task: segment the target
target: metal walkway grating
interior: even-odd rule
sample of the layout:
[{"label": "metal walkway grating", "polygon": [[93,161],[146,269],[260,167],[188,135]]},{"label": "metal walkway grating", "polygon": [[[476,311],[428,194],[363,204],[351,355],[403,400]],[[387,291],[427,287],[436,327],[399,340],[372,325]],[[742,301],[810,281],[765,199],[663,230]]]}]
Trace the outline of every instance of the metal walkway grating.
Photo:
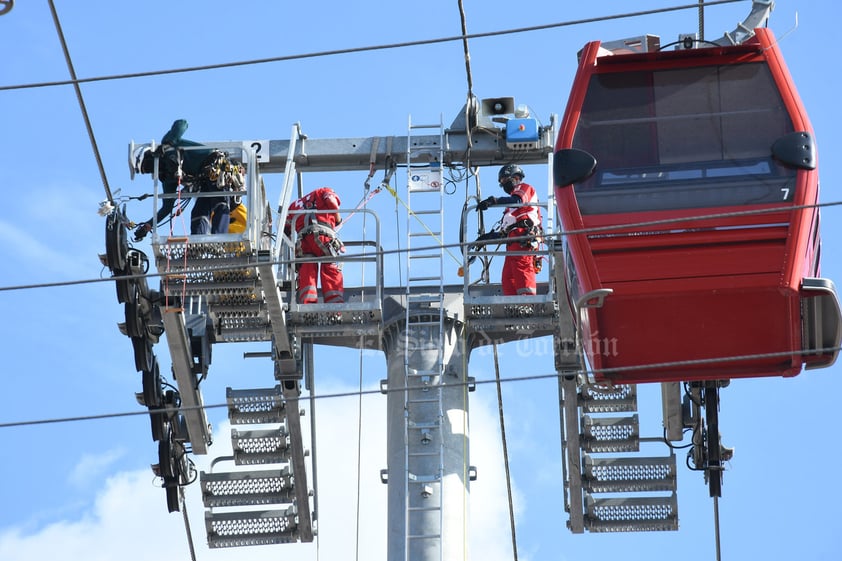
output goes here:
[{"label": "metal walkway grating", "polygon": [[293,504],[293,479],[287,467],[281,469],[219,473],[200,473],[204,505],[209,508],[233,507],[238,506],[252,506],[274,504]]},{"label": "metal walkway grating", "polygon": [[284,510],[272,510],[252,512],[206,513],[205,520],[209,547],[214,548],[278,544],[297,542],[297,514],[294,507],[290,507]]},{"label": "metal walkway grating", "polygon": [[632,412],[637,410],[637,389],[636,385],[621,385],[612,387],[587,385],[582,388],[579,401],[583,411],[587,413],[599,413]]},{"label": "metal walkway grating", "polygon": [[589,495],[585,496],[585,524],[587,529],[592,532],[670,531],[678,529],[677,504],[676,495],[661,497],[613,498],[594,498]]},{"label": "metal walkway grating", "polygon": [[614,417],[608,418],[592,417],[588,415],[582,415],[582,449],[587,452],[631,452],[639,450],[639,425],[638,414],[626,417]]},{"label": "metal walkway grating", "polygon": [[243,431],[243,430],[232,429],[231,434],[232,447],[234,452],[235,465],[249,465],[279,463],[287,463],[290,458],[290,439],[283,427],[276,429]]},{"label": "metal walkway grating", "polygon": [[280,386],[276,386],[272,388],[236,389],[227,388],[228,417],[232,425],[265,424],[277,424],[285,422],[285,404]]},{"label": "metal walkway grating", "polygon": [[598,493],[619,492],[675,491],[676,487],[676,471],[675,456],[642,458],[636,457],[612,458],[594,458],[586,454],[583,459],[584,466],[583,479],[587,490]]}]

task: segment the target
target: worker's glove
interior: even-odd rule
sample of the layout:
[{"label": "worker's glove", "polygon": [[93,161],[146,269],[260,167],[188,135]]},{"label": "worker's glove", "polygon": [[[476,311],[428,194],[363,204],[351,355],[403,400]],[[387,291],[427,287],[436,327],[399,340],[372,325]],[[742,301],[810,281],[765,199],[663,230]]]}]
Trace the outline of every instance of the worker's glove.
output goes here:
[{"label": "worker's glove", "polygon": [[499,231],[493,230],[483,234],[478,237],[476,241],[486,241],[499,239],[505,236]]},{"label": "worker's glove", "polygon": [[478,211],[484,211],[488,209],[492,205],[496,204],[496,197],[491,196],[478,203],[477,208]]},{"label": "worker's glove", "polygon": [[470,250],[475,251],[480,249],[487,244],[480,242],[489,242],[493,240],[499,239],[503,237],[503,233],[496,231],[490,231],[479,236],[475,241],[469,248]]},{"label": "worker's glove", "polygon": [[134,232],[134,242],[138,242],[142,241],[145,237],[151,230],[151,226],[148,222],[144,222],[137,226]]}]

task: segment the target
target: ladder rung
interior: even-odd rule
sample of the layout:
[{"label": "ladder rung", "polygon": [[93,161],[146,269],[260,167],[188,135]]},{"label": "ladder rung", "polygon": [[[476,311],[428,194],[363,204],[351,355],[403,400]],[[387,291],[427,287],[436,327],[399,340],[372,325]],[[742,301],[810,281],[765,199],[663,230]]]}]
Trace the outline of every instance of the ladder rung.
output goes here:
[{"label": "ladder rung", "polygon": [[441,324],[443,314],[439,313],[440,309],[431,305],[438,302],[434,301],[418,300],[409,299],[410,303],[419,305],[428,304],[430,305],[426,308],[430,312],[424,315],[425,319],[417,319],[411,322],[412,326],[436,324],[435,325]]},{"label": "ladder rung", "polygon": [[409,282],[426,281],[437,280],[441,280],[440,276],[419,276],[415,277],[412,277],[408,278]]},{"label": "ladder rung", "polygon": [[441,534],[412,534],[407,536],[407,539],[437,539],[441,538]]},{"label": "ladder rung", "polygon": [[411,457],[429,457],[438,456],[440,455],[440,451],[434,451],[430,452],[412,452],[408,454]]},{"label": "ladder rung", "polygon": [[426,422],[418,423],[410,420],[408,423],[408,427],[411,429],[436,429],[436,430],[440,427],[439,423],[434,421],[432,422]]},{"label": "ladder rung", "polygon": [[438,371],[434,372],[426,372],[418,374],[407,373],[406,376],[407,379],[420,379],[427,383],[431,382],[433,378],[442,376],[442,373]]},{"label": "ladder rung", "polygon": [[439,123],[435,124],[412,124],[408,127],[411,129],[424,129],[441,128],[442,125]]},{"label": "ladder rung", "polygon": [[407,375],[412,376],[436,376],[441,375],[441,369],[420,369],[407,368]]},{"label": "ladder rung", "polygon": [[[440,192],[440,189],[436,188],[424,187],[411,187],[408,189],[411,193],[434,192]],[[413,211],[414,214],[419,214],[419,211]]]},{"label": "ladder rung", "polygon": [[[440,350],[440,342],[436,342],[435,344],[427,343],[423,343],[419,342],[414,348],[414,350],[419,351],[431,351]],[[420,323],[414,323],[410,324],[414,327]],[[434,324],[438,326],[438,323]]]},{"label": "ladder rung", "polygon": [[441,294],[437,295],[433,294],[421,294],[415,295],[411,294],[407,297],[411,303],[421,303],[428,302],[426,303],[443,302],[443,295]]},{"label": "ladder rung", "polygon": [[412,326],[416,327],[431,326],[437,326],[441,325],[441,321],[440,320],[438,321],[420,321],[414,322],[413,321]]},{"label": "ladder rung", "polygon": [[[409,399],[407,400],[407,404],[415,404],[434,403],[438,403],[439,399],[434,398],[430,398],[428,399]],[[417,388],[410,388],[413,389],[419,389]]]},{"label": "ladder rung", "polygon": [[[434,377],[430,376],[420,376],[416,377],[407,377],[410,378],[417,378],[421,380],[422,384],[421,386],[411,386],[406,389],[417,392],[420,391],[426,394],[431,390],[437,390],[441,391],[441,385],[433,380]],[[417,398],[407,400],[408,404],[417,403],[422,403],[439,402],[438,398],[417,397]]]},{"label": "ladder rung", "polygon": [[436,474],[424,475],[417,475],[409,472],[408,478],[408,482],[416,484],[423,483],[428,483],[440,481],[440,476]]}]

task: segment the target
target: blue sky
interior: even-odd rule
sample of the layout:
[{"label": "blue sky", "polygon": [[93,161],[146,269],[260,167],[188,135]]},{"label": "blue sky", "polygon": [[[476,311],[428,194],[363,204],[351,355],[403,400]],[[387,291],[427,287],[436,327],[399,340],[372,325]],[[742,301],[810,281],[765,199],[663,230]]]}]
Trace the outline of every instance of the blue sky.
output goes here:
[{"label": "blue sky", "polygon": [[[175,118],[187,118],[192,140],[287,139],[295,121],[311,139],[404,135],[407,120],[452,122],[466,100],[467,82],[462,42],[455,42],[188,73],[83,84],[82,91],[111,190],[137,196],[150,184],[128,178],[127,142],[159,140]],[[0,428],[0,560],[21,561],[48,558],[139,561],[190,557],[180,514],[171,514],[148,466],[157,461],[146,415]],[[102,0],[59,2],[55,4],[79,79],[455,36],[462,30],[456,0],[423,3],[337,2],[203,1],[124,3]],[[842,488],[834,482],[842,457],[835,440],[838,365],[790,378],[739,380],[722,391],[721,428],[725,443],[737,449],[725,475],[720,514],[723,559],[842,559]],[[72,86],[1,90],[0,162],[4,171],[6,211],[0,217],[0,288],[108,277],[97,256],[104,251],[104,221],[96,212],[105,192]],[[133,396],[141,387],[129,341],[116,327],[124,318],[112,282],[0,291],[1,423],[142,411]],[[569,534],[562,502],[557,396],[554,379],[504,384],[504,404],[515,499],[519,559],[530,561],[622,558],[626,560],[714,559],[713,506],[700,474],[679,469],[679,532],[647,534]],[[198,483],[188,488],[188,509],[199,559],[345,559],[359,546],[361,559],[385,560],[385,487],[378,480],[385,463],[385,397],[376,395],[326,401],[316,409],[321,520],[318,543],[213,551],[206,548]],[[698,29],[698,12],[692,10],[470,40],[473,93],[481,98],[513,96],[544,123],[563,112],[579,49],[590,39],[608,40],[653,33],[666,42]],[[819,147],[823,202],[837,202],[841,171],[837,104],[842,85],[832,61],[842,9],[832,0],[778,0],[770,22],[814,126]],[[489,561],[512,559],[494,386],[486,383],[471,396],[472,463],[480,475],[472,487],[471,556]],[[68,72],[47,2],[18,2],[0,21],[0,86],[67,80]],[[680,5],[669,1],[571,3],[545,0],[464,0],[468,33],[484,33]],[[325,394],[377,388],[386,368],[381,354],[316,348],[316,390]],[[204,395],[206,404],[224,403],[225,387],[273,386],[271,365],[242,357],[243,347],[217,345]],[[499,348],[501,376],[552,375],[550,345],[536,340],[528,346],[505,345]],[[842,282],[842,229],[838,206],[823,209],[823,276]],[[706,38],[718,38],[746,16],[750,1],[707,8]],[[640,388],[643,434],[660,433],[660,401],[654,387]],[[327,178],[350,207],[361,198],[364,172]],[[395,201],[380,193],[373,203],[387,233],[395,222]],[[475,352],[470,374],[480,380],[494,379],[491,353]],[[209,411],[220,448],[227,442],[223,408]],[[546,169],[528,167],[527,180],[546,198]],[[134,220],[146,219],[152,207],[134,201],[127,210]],[[360,531],[356,533],[358,446],[360,450]],[[277,200],[280,176],[266,178],[271,200]],[[496,190],[495,169],[483,172],[485,190]],[[461,201],[457,193],[447,222],[456,224]],[[170,369],[165,345],[158,346],[164,372]],[[196,458],[200,470],[210,458]]]}]

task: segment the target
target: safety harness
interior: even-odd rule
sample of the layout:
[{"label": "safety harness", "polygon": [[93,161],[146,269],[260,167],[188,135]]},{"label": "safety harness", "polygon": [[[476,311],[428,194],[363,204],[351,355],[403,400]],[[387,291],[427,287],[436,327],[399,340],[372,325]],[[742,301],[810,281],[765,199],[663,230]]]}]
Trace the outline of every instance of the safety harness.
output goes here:
[{"label": "safety harness", "polygon": [[[302,255],[301,246],[301,242],[306,235],[314,235],[317,246],[321,249],[324,254],[335,257],[344,252],[344,245],[338,237],[335,230],[329,226],[325,224],[313,219],[312,215],[306,215],[309,220],[308,224],[299,231],[296,243],[296,255]],[[322,236],[329,238],[326,244]]]}]

